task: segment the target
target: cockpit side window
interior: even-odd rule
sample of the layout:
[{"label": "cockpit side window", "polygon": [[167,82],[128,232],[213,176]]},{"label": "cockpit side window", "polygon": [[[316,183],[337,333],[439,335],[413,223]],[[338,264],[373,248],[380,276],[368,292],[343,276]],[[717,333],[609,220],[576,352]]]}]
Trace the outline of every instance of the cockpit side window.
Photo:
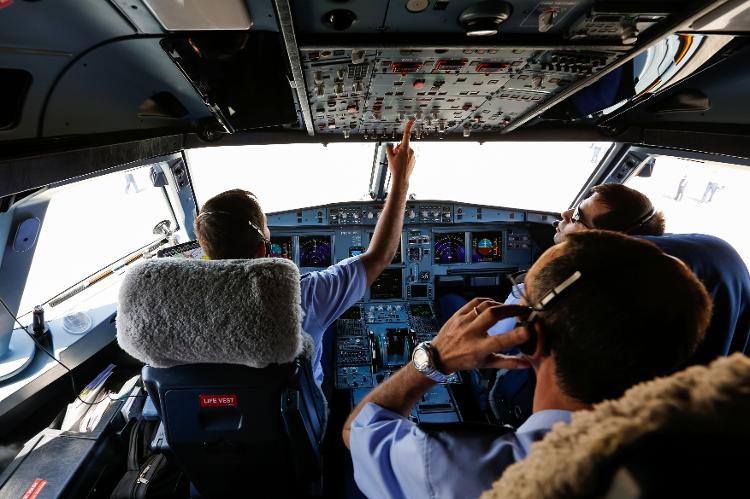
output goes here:
[{"label": "cockpit side window", "polygon": [[702,233],[719,237],[730,243],[742,257],[746,264],[750,264],[750,240],[747,236],[747,227],[742,223],[737,223],[738,218],[750,211],[750,199],[747,194],[750,190],[750,166],[704,161],[661,155],[655,157],[655,163],[649,176],[635,176],[627,181],[627,185],[647,195],[657,209],[664,212],[666,219],[666,233]]},{"label": "cockpit side window", "polygon": [[30,311],[34,305],[43,303],[81,281],[154,241],[160,236],[153,234],[154,225],[163,220],[169,220],[172,228],[177,226],[162,187],[154,187],[151,181],[151,165],[116,172],[48,189],[21,202],[16,208],[16,219],[34,215],[41,219],[41,228],[33,248],[33,255],[17,314],[22,315]]}]

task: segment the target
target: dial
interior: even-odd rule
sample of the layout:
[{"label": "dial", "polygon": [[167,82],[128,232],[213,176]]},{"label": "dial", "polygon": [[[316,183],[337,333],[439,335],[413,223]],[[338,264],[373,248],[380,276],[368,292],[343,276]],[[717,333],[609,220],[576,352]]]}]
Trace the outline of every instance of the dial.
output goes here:
[{"label": "dial", "polygon": [[444,264],[465,263],[465,233],[461,232],[459,233],[443,233],[435,234],[434,239],[434,263],[439,264]]},{"label": "dial", "polygon": [[331,236],[302,236],[299,238],[300,254],[300,267],[327,267],[332,264],[331,255]]}]

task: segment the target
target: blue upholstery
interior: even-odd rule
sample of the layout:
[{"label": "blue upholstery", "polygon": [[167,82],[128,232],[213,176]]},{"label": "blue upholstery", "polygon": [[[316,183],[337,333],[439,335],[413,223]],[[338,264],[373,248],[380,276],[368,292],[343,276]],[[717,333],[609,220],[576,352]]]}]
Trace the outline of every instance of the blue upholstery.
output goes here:
[{"label": "blue upholstery", "polygon": [[682,260],[702,281],[712,298],[714,307],[713,315],[703,343],[693,357],[691,364],[706,364],[717,357],[736,352],[748,354],[750,347],[750,276],[747,268],[741,257],[728,243],[717,237],[700,234],[667,234],[662,236],[638,236],[658,245],[665,252]]},{"label": "blue upholstery", "polygon": [[[201,497],[302,497],[320,488],[320,444],[325,426],[326,409],[322,394],[314,382],[309,360],[300,357],[295,362],[258,369],[231,364],[196,364],[162,368],[144,367],[142,373],[144,384],[158,411],[165,428],[168,445]],[[213,401],[223,399],[215,407]]]}]

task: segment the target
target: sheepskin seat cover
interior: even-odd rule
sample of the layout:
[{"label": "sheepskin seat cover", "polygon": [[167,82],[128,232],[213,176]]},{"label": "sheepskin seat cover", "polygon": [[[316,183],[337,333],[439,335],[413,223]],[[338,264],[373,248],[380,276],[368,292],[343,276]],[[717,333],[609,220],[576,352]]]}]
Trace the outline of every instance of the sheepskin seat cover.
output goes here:
[{"label": "sheepskin seat cover", "polygon": [[576,412],[569,424],[558,424],[540,441],[532,445],[532,450],[525,459],[509,467],[491,489],[482,495],[481,499],[536,499],[570,497],[589,497],[595,493],[596,477],[611,470],[610,464],[629,447],[655,432],[675,429],[684,432],[721,429],[723,434],[748,437],[750,433],[750,359],[738,353],[730,357],[718,359],[709,366],[695,366],[671,376],[640,384],[627,391],[620,399],[599,404],[589,411]]},{"label": "sheepskin seat cover", "polygon": [[154,367],[170,367],[183,364],[202,363],[227,363],[259,368],[292,361],[304,350],[307,355],[312,354],[312,340],[301,328],[303,313],[300,304],[300,276],[296,266],[289,260],[277,258],[242,260],[183,260],[166,258],[146,261],[129,270],[120,289],[117,318],[117,339],[120,346],[132,356]]}]

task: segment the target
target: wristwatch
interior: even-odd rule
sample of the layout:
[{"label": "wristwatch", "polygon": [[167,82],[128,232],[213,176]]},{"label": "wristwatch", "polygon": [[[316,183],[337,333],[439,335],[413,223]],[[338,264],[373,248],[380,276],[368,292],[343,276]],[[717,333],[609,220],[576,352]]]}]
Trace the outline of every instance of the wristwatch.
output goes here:
[{"label": "wristwatch", "polygon": [[437,364],[437,354],[429,341],[425,341],[417,345],[414,350],[412,356],[412,362],[414,366],[418,371],[432,380],[439,383],[445,383],[453,373],[445,374],[440,371]]}]

